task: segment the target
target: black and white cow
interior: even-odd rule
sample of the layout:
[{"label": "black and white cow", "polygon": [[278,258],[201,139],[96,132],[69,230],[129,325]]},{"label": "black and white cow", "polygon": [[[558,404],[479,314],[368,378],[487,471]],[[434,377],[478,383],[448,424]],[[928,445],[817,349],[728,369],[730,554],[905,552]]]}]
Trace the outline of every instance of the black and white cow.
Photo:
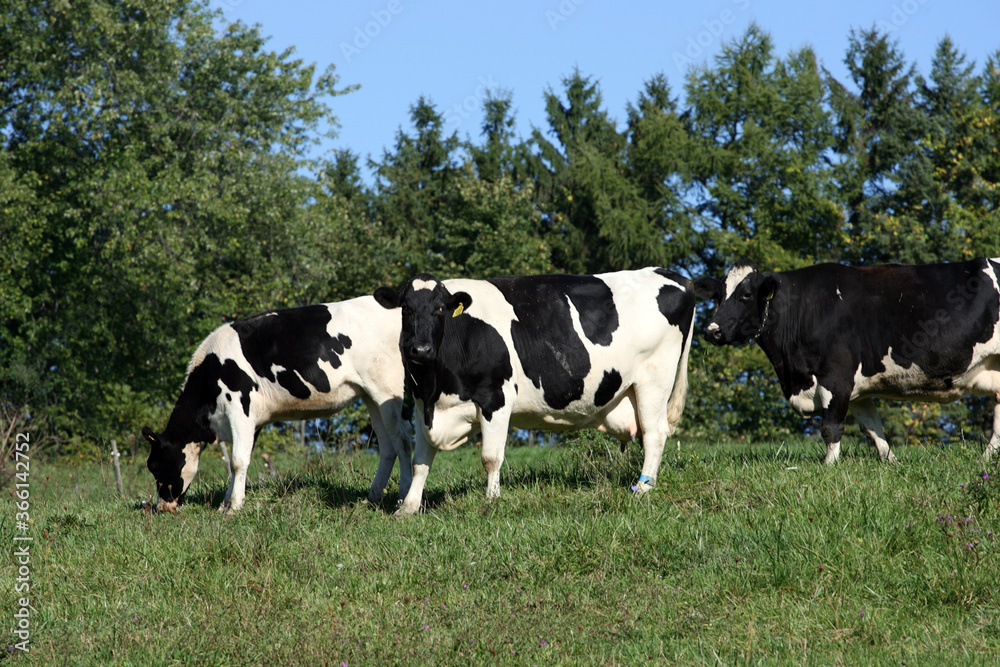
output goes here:
[{"label": "black and white cow", "polygon": [[487,498],[499,495],[499,476],[509,427],[569,431],[593,426],[625,442],[640,435],[646,455],[636,490],[645,493],[655,483],[666,439],[674,430],[683,410],[687,387],[687,364],[696,298],[688,280],[666,269],[648,269],[589,276],[553,275],[439,282],[427,273],[416,276],[397,291],[383,286],[374,296],[386,309],[402,309],[402,328],[399,345],[406,364],[407,390],[415,399],[417,415],[413,482],[397,513],[410,514],[418,511],[427,475],[437,450],[451,450],[481,431],[481,458],[487,473]]},{"label": "black and white cow", "polygon": [[719,304],[713,320],[706,329],[706,337],[715,344],[743,344],[754,338],[773,364],[787,401],[801,413],[822,415],[821,434],[827,446],[826,463],[837,462],[846,416],[851,412],[883,460],[894,461],[872,398],[948,402],[973,394],[995,397],[993,436],[984,455],[989,459],[1000,447],[1000,259],[977,259],[972,261],[915,266],[889,265],[854,267],[837,264],[824,264],[785,272],[764,273],[748,260],[734,263],[724,281],[705,278],[696,280],[696,289]]},{"label": "black and white cow", "polygon": [[374,502],[380,500],[397,456],[400,462],[400,495],[406,495],[412,476],[408,423],[402,418],[403,366],[399,351],[400,313],[386,311],[370,296],[339,302],[269,312],[218,327],[199,345],[190,362],[184,385],[164,431],[158,435],[146,426],[141,432],[152,444],[147,466],[157,483],[159,510],[174,511],[196,474],[203,445],[221,440],[232,444],[230,485],[220,510],[237,511],[243,506],[247,471],[257,430],[269,422],[327,417],[360,398],[367,407],[379,442],[380,462],[368,496]]}]

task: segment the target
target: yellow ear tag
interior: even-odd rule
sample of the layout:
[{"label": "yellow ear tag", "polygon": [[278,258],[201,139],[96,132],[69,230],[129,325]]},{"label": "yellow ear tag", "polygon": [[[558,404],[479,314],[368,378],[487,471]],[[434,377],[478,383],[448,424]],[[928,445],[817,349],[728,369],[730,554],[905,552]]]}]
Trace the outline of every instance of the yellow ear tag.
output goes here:
[{"label": "yellow ear tag", "polygon": [[453,313],[453,318],[459,316],[464,310],[464,305],[460,303]]},{"label": "yellow ear tag", "polygon": [[156,440],[154,436],[152,435],[147,435],[148,439],[153,442],[157,441]]}]

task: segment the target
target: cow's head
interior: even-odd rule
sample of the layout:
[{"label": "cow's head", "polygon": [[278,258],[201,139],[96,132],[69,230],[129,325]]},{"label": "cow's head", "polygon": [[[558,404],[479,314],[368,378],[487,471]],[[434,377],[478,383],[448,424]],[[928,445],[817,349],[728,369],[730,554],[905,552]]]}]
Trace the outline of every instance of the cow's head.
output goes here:
[{"label": "cow's head", "polygon": [[695,290],[699,296],[714,300],[717,304],[715,315],[705,330],[707,339],[717,345],[742,344],[757,336],[762,330],[777,283],[773,275],[761,273],[753,263],[747,260],[737,260],[730,269],[724,281],[710,278],[700,278],[695,281]]},{"label": "cow's head", "polygon": [[174,512],[197,472],[200,457],[201,443],[194,442],[181,445],[169,442],[165,439],[164,434],[157,434],[147,427],[143,427],[142,434],[150,443],[150,453],[147,462],[147,467],[154,477],[157,487],[157,510]]},{"label": "cow's head", "polygon": [[401,352],[406,360],[421,363],[436,359],[443,338],[446,319],[459,316],[472,302],[471,296],[464,292],[451,294],[443,284],[428,274],[419,274],[410,280],[397,291],[387,287],[380,287],[374,293],[375,300],[386,309],[402,308]]}]

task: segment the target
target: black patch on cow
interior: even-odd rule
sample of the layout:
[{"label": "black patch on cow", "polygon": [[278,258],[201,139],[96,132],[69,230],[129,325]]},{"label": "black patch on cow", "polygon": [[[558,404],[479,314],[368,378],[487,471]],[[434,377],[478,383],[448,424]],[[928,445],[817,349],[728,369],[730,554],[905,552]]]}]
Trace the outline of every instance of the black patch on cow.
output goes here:
[{"label": "black patch on cow", "polygon": [[[309,398],[312,393],[308,385],[323,393],[331,391],[329,379],[318,362],[325,359],[334,369],[342,365],[341,356],[353,343],[346,334],[331,336],[326,329],[333,316],[324,304],[299,308],[269,312],[236,322],[231,325],[239,336],[244,356],[258,375],[280,385],[293,396],[300,399]],[[271,369],[277,365],[284,369],[275,374]]]},{"label": "black patch on cow", "polygon": [[682,335],[682,341],[686,342],[694,315],[696,297],[690,286],[689,282],[684,276],[666,269],[658,268],[654,271],[660,275],[667,278],[683,287],[678,287],[674,285],[662,285],[657,296],[657,304],[659,312],[673,325],[680,328]]},{"label": "black patch on cow", "polygon": [[891,352],[892,362],[906,369],[915,364],[929,377],[921,387],[910,390],[944,391],[953,386],[954,378],[968,370],[975,345],[989,340],[999,319],[997,290],[983,270],[991,264],[986,260],[916,266],[892,265],[861,267],[826,264],[771,275],[777,285],[765,328],[756,339],[773,363],[786,398],[812,386],[813,376],[836,397],[851,393],[853,377],[860,363],[863,376],[872,377],[886,370],[882,359]]},{"label": "black patch on cow", "polygon": [[615,396],[622,384],[622,378],[620,373],[615,368],[605,372],[599,385],[595,393],[594,400],[595,406],[602,407],[611,401]]},{"label": "black patch on cow", "polygon": [[578,313],[584,335],[595,345],[609,346],[619,325],[619,318],[611,289],[605,282],[593,276],[556,275],[496,278],[488,281],[496,287],[513,308],[516,318],[510,329],[515,349],[527,377],[542,391],[546,404],[559,411],[583,396],[585,378],[591,369],[591,361],[585,345],[574,328],[569,303],[573,304]]},{"label": "black patch on cow", "polygon": [[[257,389],[258,385],[238,364],[234,359],[228,359],[221,365],[220,378],[225,385],[232,391],[241,393],[241,404],[245,415],[249,417],[250,411],[251,392]],[[219,396],[217,391],[215,397]]]},{"label": "black patch on cow", "polygon": [[478,319],[466,314],[445,319],[444,334],[435,361],[426,363],[408,363],[407,372],[408,394],[411,390],[424,402],[426,427],[431,429],[435,404],[442,394],[457,395],[463,401],[473,401],[479,406],[485,419],[490,421],[494,413],[505,405],[502,387],[513,375],[509,349],[496,328]]}]

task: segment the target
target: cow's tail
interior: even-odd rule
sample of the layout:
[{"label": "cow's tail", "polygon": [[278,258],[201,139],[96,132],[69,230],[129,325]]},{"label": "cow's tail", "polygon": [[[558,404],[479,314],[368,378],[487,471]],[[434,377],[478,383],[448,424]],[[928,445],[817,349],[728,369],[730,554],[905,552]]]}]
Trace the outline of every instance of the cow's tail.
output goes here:
[{"label": "cow's tail", "polygon": [[685,405],[688,388],[688,360],[694,332],[695,319],[693,297],[692,295],[692,312],[691,323],[683,344],[682,352],[678,362],[674,385],[667,404],[667,418],[669,429],[671,434],[675,432],[677,424],[681,417]]}]

